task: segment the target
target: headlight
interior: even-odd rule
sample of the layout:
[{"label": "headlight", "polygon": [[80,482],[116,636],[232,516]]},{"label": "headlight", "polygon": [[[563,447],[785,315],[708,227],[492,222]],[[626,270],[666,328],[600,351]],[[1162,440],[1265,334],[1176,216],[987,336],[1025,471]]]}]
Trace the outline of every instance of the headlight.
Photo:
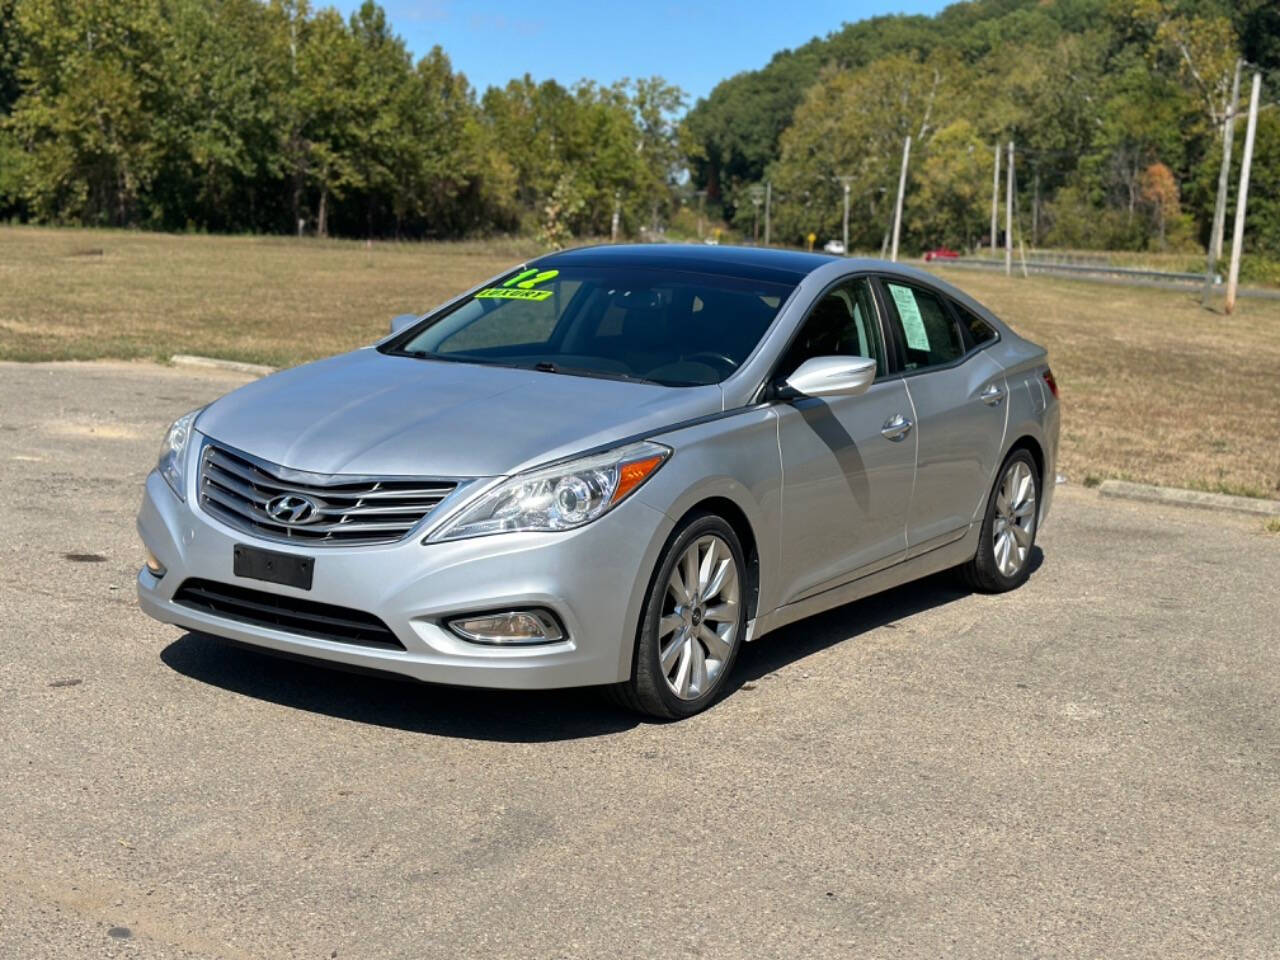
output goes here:
[{"label": "headlight", "polygon": [[193,429],[194,421],[203,408],[184,415],[174,422],[169,428],[161,448],[157,466],[158,471],[179,498],[185,501],[185,471],[186,455]]},{"label": "headlight", "polygon": [[577,528],[602,516],[641,486],[672,454],[669,448],[653,442],[642,442],[604,453],[516,475],[483,494],[426,539],[430,541],[452,540],[515,531],[556,531]]}]

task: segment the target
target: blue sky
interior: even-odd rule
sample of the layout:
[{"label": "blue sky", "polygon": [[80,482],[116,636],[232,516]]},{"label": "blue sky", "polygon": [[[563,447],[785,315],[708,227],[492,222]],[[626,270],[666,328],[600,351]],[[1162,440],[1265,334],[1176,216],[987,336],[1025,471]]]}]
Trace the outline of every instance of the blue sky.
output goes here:
[{"label": "blue sky", "polygon": [[[839,28],[840,24],[884,13],[935,13],[947,4],[941,0],[883,0],[879,2],[815,0],[682,3],[665,0],[647,3],[591,2],[587,0],[550,0],[536,4],[505,4],[474,0],[381,0],[394,27],[417,56],[439,43],[479,92],[527,72],[538,80],[553,78],[567,85],[585,77],[606,84],[622,78],[659,74],[686,90],[692,100],[709,93],[718,81],[732,74],[764,65],[775,51],[796,46]],[[359,6],[360,0],[339,0],[334,4],[346,14]]]}]

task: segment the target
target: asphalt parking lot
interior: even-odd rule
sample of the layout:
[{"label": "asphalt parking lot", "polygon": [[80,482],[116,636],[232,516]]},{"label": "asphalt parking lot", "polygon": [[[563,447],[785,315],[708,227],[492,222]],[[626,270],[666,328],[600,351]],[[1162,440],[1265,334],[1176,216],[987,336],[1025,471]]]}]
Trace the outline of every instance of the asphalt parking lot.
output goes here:
[{"label": "asphalt parking lot", "polygon": [[133,525],[142,482],[169,420],[243,380],[139,364],[0,366],[0,957],[454,958],[827,957],[1280,957],[1280,539],[1254,519],[1108,500],[1074,486],[1060,487],[1037,567],[1025,588],[1001,598],[966,594],[940,576],[793,626],[745,649],[731,696],[707,714],[673,726],[638,722],[587,691],[527,695],[460,691],[350,675],[266,657],[150,621],[136,610],[133,579],[141,557]]}]

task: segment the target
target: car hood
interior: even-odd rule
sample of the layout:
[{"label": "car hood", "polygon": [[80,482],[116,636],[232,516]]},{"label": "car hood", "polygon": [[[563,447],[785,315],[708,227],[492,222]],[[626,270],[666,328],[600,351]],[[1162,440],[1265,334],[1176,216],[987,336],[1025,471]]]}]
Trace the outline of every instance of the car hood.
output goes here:
[{"label": "car hood", "polygon": [[195,429],[216,441],[271,462],[294,469],[324,473],[473,477],[501,475],[720,410],[724,404],[719,386],[680,388],[501,367],[415,359],[384,354],[369,348],[281,372],[242,387],[203,410]]}]

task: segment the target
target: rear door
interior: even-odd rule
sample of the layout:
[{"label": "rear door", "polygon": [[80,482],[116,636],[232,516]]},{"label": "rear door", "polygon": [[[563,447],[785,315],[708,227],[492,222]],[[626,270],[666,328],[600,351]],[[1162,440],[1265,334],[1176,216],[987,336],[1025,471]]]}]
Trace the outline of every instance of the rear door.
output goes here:
[{"label": "rear door", "polygon": [[776,405],[783,476],[782,515],[783,603],[792,602],[902,559],[906,549],[906,521],[915,465],[915,437],[910,427],[911,407],[904,380],[893,376],[870,278],[860,277],[839,281],[818,300],[776,370],[775,378],[784,378],[813,356],[850,355],[873,357],[879,362],[877,379],[863,396],[804,399]]},{"label": "rear door", "polygon": [[914,410],[917,439],[917,468],[907,527],[908,556],[918,555],[963,536],[988,494],[1004,439],[1008,389],[1002,368],[991,358],[945,296],[922,283],[883,276],[878,285],[893,345]]}]

